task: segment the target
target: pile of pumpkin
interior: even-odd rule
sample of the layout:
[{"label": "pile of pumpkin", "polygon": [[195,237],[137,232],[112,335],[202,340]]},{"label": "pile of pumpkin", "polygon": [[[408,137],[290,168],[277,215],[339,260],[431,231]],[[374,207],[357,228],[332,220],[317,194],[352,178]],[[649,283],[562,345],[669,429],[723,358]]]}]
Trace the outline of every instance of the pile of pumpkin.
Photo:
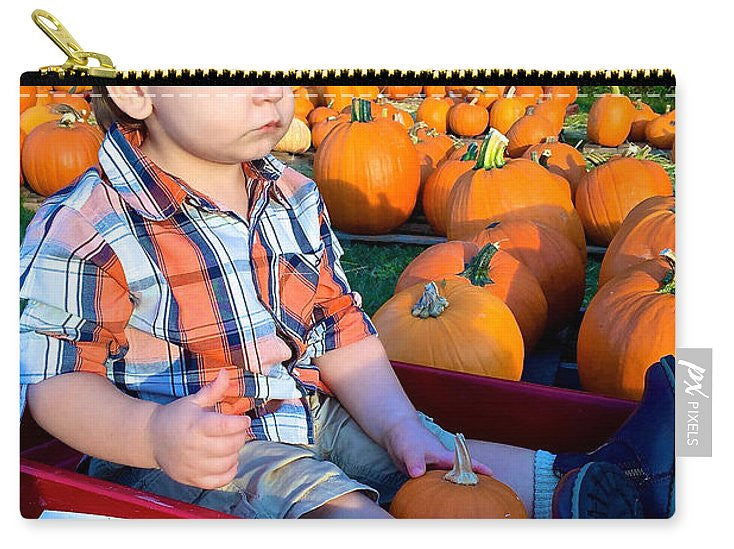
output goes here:
[{"label": "pile of pumpkin", "polygon": [[48,196],[70,184],[91,166],[97,164],[98,152],[104,135],[96,123],[88,98],[92,87],[72,86],[20,86],[20,162],[21,166],[20,185],[25,181],[34,192],[43,196]]},{"label": "pile of pumpkin", "polygon": [[[448,235],[448,242],[429,247],[403,271],[393,297],[372,316],[390,359],[514,380],[521,378],[524,357],[542,337],[562,330],[576,318],[585,292],[586,240],[609,248],[602,267],[601,287],[583,319],[578,342],[578,361],[582,387],[595,392],[632,398],[640,397],[644,369],[665,354],[673,352],[674,295],[674,241],[671,179],[659,164],[645,158],[646,150],[632,149],[628,155],[617,155],[588,171],[584,156],[570,145],[558,141],[558,132],[549,119],[532,138],[524,139],[536,125],[537,112],[527,112],[510,126],[507,137],[493,127],[482,141],[456,145],[450,137],[424,124],[408,129],[396,119],[374,114],[380,102],[353,98],[349,118],[334,126],[321,142],[314,159],[314,177],[327,204],[334,227],[349,232],[380,233],[399,225],[409,218],[420,192],[425,215],[438,233]],[[428,171],[421,193],[420,148],[437,156],[436,168]],[[670,230],[662,233],[652,220],[663,216]],[[614,299],[626,292],[627,299]]]}]

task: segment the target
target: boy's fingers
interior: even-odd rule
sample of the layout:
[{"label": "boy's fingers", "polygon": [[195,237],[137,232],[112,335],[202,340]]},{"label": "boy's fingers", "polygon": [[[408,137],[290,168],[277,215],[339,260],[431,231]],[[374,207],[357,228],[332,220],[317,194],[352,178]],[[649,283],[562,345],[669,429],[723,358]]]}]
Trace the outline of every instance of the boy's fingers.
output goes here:
[{"label": "boy's fingers", "polygon": [[494,473],[492,469],[486,465],[476,460],[472,460],[472,467],[474,472],[488,476],[494,476]]},{"label": "boy's fingers", "polygon": [[214,382],[201,388],[198,392],[188,398],[197,405],[203,408],[209,408],[221,401],[224,397],[229,386],[229,373],[226,368],[222,368]]},{"label": "boy's fingers", "polygon": [[230,456],[235,454],[252,438],[244,432],[225,436],[215,437],[207,437],[205,440],[207,455],[218,457]]},{"label": "boy's fingers", "polygon": [[224,437],[243,433],[251,426],[251,419],[247,416],[239,416],[222,414],[215,412],[209,412],[201,415],[197,425],[201,433],[210,437]]}]

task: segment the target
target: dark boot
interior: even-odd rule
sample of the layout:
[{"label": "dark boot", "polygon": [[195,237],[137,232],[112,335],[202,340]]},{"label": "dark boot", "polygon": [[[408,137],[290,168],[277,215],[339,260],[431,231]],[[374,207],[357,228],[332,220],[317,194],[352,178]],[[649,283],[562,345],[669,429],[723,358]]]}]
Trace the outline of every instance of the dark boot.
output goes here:
[{"label": "dark boot", "polygon": [[604,445],[587,454],[577,453],[558,454],[554,462],[554,471],[559,477],[590,462],[607,462],[618,466],[635,485],[639,493],[645,516],[649,518],[668,518],[674,513],[674,380],[675,358],[670,354],[653,365],[646,371],[644,392],[638,407],[620,428]]},{"label": "dark boot", "polygon": [[603,462],[591,462],[569,472],[560,480],[554,492],[552,503],[552,518],[643,518],[643,511],[638,492],[633,482],[615,465]]}]

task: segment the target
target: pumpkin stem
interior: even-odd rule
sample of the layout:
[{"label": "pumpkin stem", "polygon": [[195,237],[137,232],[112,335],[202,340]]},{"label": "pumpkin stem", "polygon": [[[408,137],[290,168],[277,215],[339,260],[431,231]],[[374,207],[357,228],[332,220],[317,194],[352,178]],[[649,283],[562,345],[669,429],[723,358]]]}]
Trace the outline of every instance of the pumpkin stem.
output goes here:
[{"label": "pumpkin stem", "polygon": [[417,132],[422,129],[426,129],[430,127],[428,125],[425,121],[417,122],[411,126],[408,131],[408,134],[413,144],[418,144],[421,140],[417,137]]},{"label": "pumpkin stem", "polygon": [[469,144],[467,151],[464,154],[460,159],[462,161],[475,161],[477,157],[478,152],[478,148],[477,143],[473,142]]},{"label": "pumpkin stem", "polygon": [[69,112],[65,112],[59,120],[58,119],[57,126],[67,128],[72,128],[77,121],[77,117],[76,117],[75,113]]},{"label": "pumpkin stem", "polygon": [[478,96],[474,96],[469,103],[469,105],[475,105],[478,101]]},{"label": "pumpkin stem", "polygon": [[505,95],[506,98],[515,98],[516,88],[515,86],[511,86],[507,91]]},{"label": "pumpkin stem", "polygon": [[556,136],[548,136],[544,138],[543,142],[547,144],[559,142]]},{"label": "pumpkin stem", "polygon": [[658,291],[660,293],[665,293],[675,295],[675,265],[676,259],[675,254],[671,249],[667,248],[662,250],[659,255],[663,257],[667,262],[670,268],[668,272],[661,282],[661,285]]},{"label": "pumpkin stem", "polygon": [[669,114],[671,110],[671,106],[670,104],[666,104],[665,109],[665,113],[663,114]]},{"label": "pumpkin stem", "polygon": [[530,105],[526,108],[525,115],[527,116],[531,116],[534,114],[535,110],[535,106],[534,105]]},{"label": "pumpkin stem", "polygon": [[472,285],[483,287],[489,284],[495,284],[489,275],[489,270],[492,259],[496,252],[499,250],[498,243],[493,243],[489,242],[483,247],[471,261],[467,267],[460,275],[468,279]]},{"label": "pumpkin stem", "polygon": [[477,163],[474,168],[476,170],[481,169],[490,170],[494,168],[500,168],[505,165],[504,156],[504,152],[509,141],[504,135],[494,128],[491,128],[484,141],[477,157]]},{"label": "pumpkin stem", "polygon": [[472,464],[468,449],[466,445],[464,434],[459,433],[455,435],[455,453],[453,469],[444,475],[443,479],[459,485],[471,486],[479,484],[479,479],[472,469]]},{"label": "pumpkin stem", "polygon": [[411,312],[412,316],[423,318],[433,317],[436,318],[450,305],[445,297],[439,295],[439,291],[434,281],[431,281],[424,286],[424,292],[413,307]]},{"label": "pumpkin stem", "polygon": [[373,120],[371,112],[371,103],[367,100],[356,98],[352,98],[352,109],[351,116],[352,114],[351,122],[370,122]]},{"label": "pumpkin stem", "polygon": [[327,108],[332,109],[334,104],[334,98],[330,99],[327,105]]},{"label": "pumpkin stem", "polygon": [[607,162],[608,158],[603,155],[595,152],[591,152],[585,155],[586,160],[593,166],[596,167],[600,166]]},{"label": "pumpkin stem", "polygon": [[611,94],[614,95],[621,95],[621,90],[619,86],[611,86]]}]

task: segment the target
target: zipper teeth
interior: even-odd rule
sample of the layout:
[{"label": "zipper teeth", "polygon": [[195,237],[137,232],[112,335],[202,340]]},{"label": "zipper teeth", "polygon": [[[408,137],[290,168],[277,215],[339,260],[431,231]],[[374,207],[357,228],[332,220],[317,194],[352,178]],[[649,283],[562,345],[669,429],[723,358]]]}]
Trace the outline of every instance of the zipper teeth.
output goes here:
[{"label": "zipper teeth", "polygon": [[442,70],[364,69],[296,69],[284,71],[254,71],[219,69],[143,69],[137,70],[117,71],[115,78],[92,77],[78,71],[52,72],[29,72],[22,75],[21,82],[31,84],[38,81],[62,81],[71,79],[103,84],[113,81],[124,83],[156,82],[165,83],[206,83],[223,84],[227,83],[260,84],[338,84],[371,83],[390,84],[415,83],[456,84],[488,81],[499,84],[507,83],[520,84],[559,83],[601,85],[617,83],[633,85],[675,84],[675,77],[670,69],[587,70],[583,71],[564,71],[513,69],[464,69]]}]

